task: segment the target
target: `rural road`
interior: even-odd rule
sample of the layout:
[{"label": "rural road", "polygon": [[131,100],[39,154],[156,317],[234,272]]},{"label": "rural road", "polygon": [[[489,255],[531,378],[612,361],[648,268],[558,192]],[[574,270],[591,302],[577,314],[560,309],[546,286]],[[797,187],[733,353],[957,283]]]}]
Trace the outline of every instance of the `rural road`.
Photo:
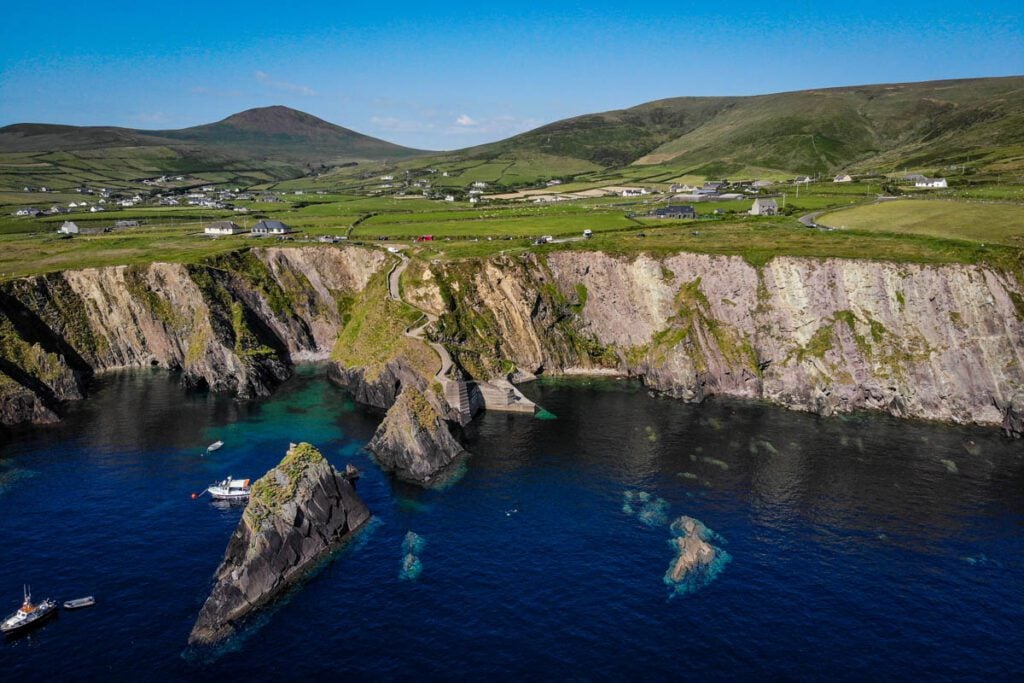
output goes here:
[{"label": "rural road", "polygon": [[397,253],[401,261],[394,266],[388,275],[388,282],[389,296],[392,300],[401,301],[421,312],[426,319],[424,323],[415,328],[411,327],[405,331],[406,336],[426,343],[434,349],[441,359],[441,367],[435,377],[444,384],[453,364],[450,354],[444,346],[425,339],[425,329],[437,321],[437,317],[402,300],[400,289],[400,277],[409,265],[409,259],[403,253]]},{"label": "rural road", "polygon": [[802,216],[797,220],[805,226],[813,228],[818,227],[816,220],[819,216],[823,215],[827,211],[817,211]]}]

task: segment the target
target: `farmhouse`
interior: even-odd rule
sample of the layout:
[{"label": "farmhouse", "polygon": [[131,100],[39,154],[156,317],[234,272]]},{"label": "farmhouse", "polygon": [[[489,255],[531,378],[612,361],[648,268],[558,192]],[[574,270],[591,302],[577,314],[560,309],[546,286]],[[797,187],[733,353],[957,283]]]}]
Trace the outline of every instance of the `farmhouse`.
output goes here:
[{"label": "farmhouse", "polygon": [[683,219],[696,219],[696,211],[692,206],[686,205],[668,205],[670,206],[656,208],[649,215],[656,218]]},{"label": "farmhouse", "polygon": [[282,222],[274,220],[261,220],[252,228],[252,235],[280,235],[292,232],[291,228]]},{"label": "farmhouse", "polygon": [[58,233],[68,235],[77,234],[81,233],[78,225],[72,221],[65,221],[62,225],[58,230]]},{"label": "farmhouse", "polygon": [[915,181],[915,187],[922,188],[946,188],[949,187],[945,178],[932,178],[922,177]]},{"label": "farmhouse", "polygon": [[810,177],[806,176],[797,176],[794,181],[795,184],[809,184],[814,180]]},{"label": "farmhouse", "polygon": [[232,221],[217,221],[209,225],[204,228],[204,234],[209,235],[234,235],[243,233],[246,230]]},{"label": "farmhouse", "polygon": [[774,198],[759,198],[754,200],[753,204],[749,212],[750,215],[772,216],[778,214],[778,207]]},{"label": "farmhouse", "polygon": [[853,177],[848,174],[844,174],[840,175],[836,175],[833,181],[835,183],[848,183],[853,181]]},{"label": "farmhouse", "polygon": [[909,183],[915,183],[927,180],[927,178],[921,174],[915,173],[913,174],[908,174],[903,176],[902,181]]},{"label": "farmhouse", "polygon": [[28,207],[17,210],[15,213],[16,216],[28,216],[35,217],[40,215],[43,213],[38,208],[32,207]]},{"label": "farmhouse", "polygon": [[137,220],[133,220],[128,219],[128,220],[116,220],[113,227],[118,229],[138,227],[140,226],[140,222]]}]

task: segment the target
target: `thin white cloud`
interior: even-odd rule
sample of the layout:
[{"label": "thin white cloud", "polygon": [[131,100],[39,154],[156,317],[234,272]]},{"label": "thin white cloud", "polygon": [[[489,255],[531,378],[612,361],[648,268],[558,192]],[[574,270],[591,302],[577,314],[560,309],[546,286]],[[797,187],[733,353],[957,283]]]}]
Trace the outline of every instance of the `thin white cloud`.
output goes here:
[{"label": "thin white cloud", "polygon": [[542,122],[533,118],[520,118],[509,115],[501,115],[490,118],[474,119],[463,113],[457,117],[453,125],[449,126],[444,132],[448,135],[478,134],[483,135],[514,135],[540,126]]},{"label": "thin white cloud", "polygon": [[267,73],[263,71],[258,70],[253,73],[257,81],[266,86],[275,89],[294,93],[305,96],[315,96],[317,93],[311,88],[305,85],[292,83],[285,81],[276,80]]}]

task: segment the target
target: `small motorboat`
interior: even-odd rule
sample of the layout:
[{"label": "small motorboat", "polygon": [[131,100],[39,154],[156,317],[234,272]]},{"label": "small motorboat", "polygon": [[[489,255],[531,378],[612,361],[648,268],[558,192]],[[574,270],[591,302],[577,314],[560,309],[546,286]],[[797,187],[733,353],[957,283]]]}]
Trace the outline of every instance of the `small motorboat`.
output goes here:
[{"label": "small motorboat", "polygon": [[46,599],[37,604],[32,603],[30,589],[26,585],[23,589],[24,597],[23,604],[16,612],[0,623],[0,632],[8,636],[24,632],[34,627],[38,626],[57,613],[57,603],[51,599]]},{"label": "small motorboat", "polygon": [[64,608],[70,610],[78,609],[95,605],[95,598],[91,595],[86,597],[66,601],[62,604]]},{"label": "small motorboat", "polygon": [[227,478],[208,487],[205,491],[215,500],[243,500],[248,498],[250,494],[250,479],[233,479],[230,475]]},{"label": "small motorboat", "polygon": [[211,444],[207,448],[207,453],[211,453],[221,448],[224,444],[224,441],[218,440]]}]

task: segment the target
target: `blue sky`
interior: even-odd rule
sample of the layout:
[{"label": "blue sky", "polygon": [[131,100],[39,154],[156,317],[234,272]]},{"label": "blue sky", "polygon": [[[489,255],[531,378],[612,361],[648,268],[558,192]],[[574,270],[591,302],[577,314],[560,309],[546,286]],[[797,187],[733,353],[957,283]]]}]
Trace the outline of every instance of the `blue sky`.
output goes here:
[{"label": "blue sky", "polygon": [[267,3],[69,3],[8,3],[0,27],[0,125],[26,121],[147,128],[176,128],[210,122],[251,107],[284,104],[368,134],[422,148],[451,149],[501,138],[566,116],[625,107],[660,98],[687,95],[744,95],[842,85],[1024,74],[1024,2],[848,2],[831,8],[820,2],[754,3],[557,3],[491,7],[486,3]]}]

